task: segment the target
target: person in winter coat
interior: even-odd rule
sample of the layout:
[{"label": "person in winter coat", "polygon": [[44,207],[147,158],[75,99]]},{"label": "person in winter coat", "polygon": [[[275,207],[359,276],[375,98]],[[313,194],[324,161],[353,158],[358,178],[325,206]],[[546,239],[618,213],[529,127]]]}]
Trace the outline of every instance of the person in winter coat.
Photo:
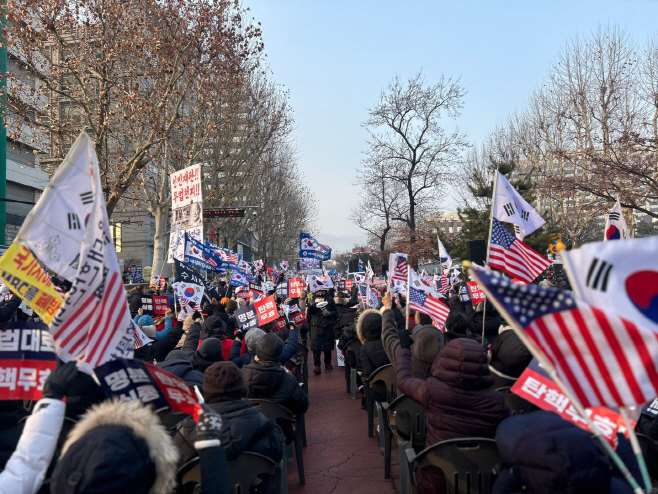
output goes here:
[{"label": "person in winter coat", "polygon": [[[502,393],[490,388],[493,382],[489,372],[487,355],[483,347],[474,340],[462,338],[451,341],[438,354],[432,367],[430,377],[425,380],[414,378],[411,369],[411,335],[405,331],[400,338],[401,348],[398,353],[396,364],[396,383],[399,390],[427,409],[426,425],[428,446],[445,440],[467,437],[493,437],[499,423],[509,415]],[[418,480],[418,486],[421,493],[443,492],[438,486],[445,488],[445,478],[440,469],[428,469],[421,470]]]},{"label": "person in winter coat", "polygon": [[[443,334],[439,329],[432,325],[430,320],[428,324],[424,324],[413,331],[413,338],[411,364],[413,377],[425,380],[430,374],[432,366],[439,352],[444,346],[444,339]],[[397,324],[395,320],[393,311],[388,308],[392,305],[390,296],[385,296],[382,300],[384,310],[382,314],[382,340],[384,349],[394,368],[396,368],[397,355],[400,349],[400,342]],[[417,312],[415,317],[418,323],[428,322],[421,317],[426,315]]]},{"label": "person in winter coat", "polygon": [[[203,394],[206,404],[214,411],[222,416],[222,427],[220,433],[221,444],[226,452],[227,460],[232,461],[236,459],[245,451],[258,453],[268,457],[275,461],[280,461],[283,455],[282,446],[283,438],[275,422],[268,419],[243,396],[243,380],[241,370],[231,362],[220,362],[212,365],[205,373],[203,383]],[[181,453],[181,465],[195,457],[194,443],[197,439],[195,422],[191,416],[179,424],[174,442]]]},{"label": "person in winter coat", "polygon": [[142,301],[141,299],[143,295],[143,288],[141,285],[137,285],[134,290],[134,292],[130,299],[130,310],[133,317],[138,314],[138,310],[142,308]]},{"label": "person in winter coat", "polygon": [[[91,409],[71,431],[51,479],[51,494],[112,494],[119,493],[144,494],[169,494],[174,491],[176,483],[176,469],[179,455],[171,437],[152,410],[138,401],[125,402],[107,401]],[[227,494],[231,493],[226,456],[220,442],[221,417],[205,408],[199,419],[195,447],[201,459],[201,494]]]},{"label": "person in winter coat", "polygon": [[[484,318],[484,328],[485,344],[489,344],[497,335],[502,321],[500,315],[493,305],[486,300],[477,306],[475,312],[470,313],[470,330],[472,334],[477,335],[481,338],[483,327],[483,316]],[[484,310],[486,304],[486,314]]]},{"label": "person in winter coat", "polygon": [[230,335],[234,335],[236,328],[234,319],[230,317],[226,310],[226,307],[223,303],[213,304],[213,315],[219,317],[224,323],[226,325],[225,334]]},{"label": "person in winter coat", "polygon": [[166,357],[164,362],[160,362],[155,365],[167,371],[180,378],[184,381],[192,388],[196,385],[201,387],[203,383],[204,373],[198,370],[194,369],[186,354],[180,350],[172,350]]},{"label": "person in winter coat", "polygon": [[458,312],[451,312],[446,319],[444,326],[444,337],[446,344],[453,340],[461,338],[477,339],[479,336],[471,334],[471,324],[465,314]]},{"label": "person in winter coat", "polygon": [[339,339],[344,327],[354,323],[356,316],[356,307],[353,308],[349,306],[349,298],[347,293],[340,292],[334,297],[334,301],[336,309],[336,321],[334,325],[334,338],[335,340]]},{"label": "person in winter coat", "polygon": [[494,388],[512,386],[532,360],[533,356],[510,326],[501,326],[500,333],[494,340],[490,347],[491,357],[489,364],[490,371],[494,380]]},{"label": "person in winter coat", "polygon": [[[357,334],[356,328],[356,324],[352,324],[343,328],[342,333],[340,337],[337,345],[340,350],[344,352],[346,345],[350,342],[358,339]],[[351,351],[346,352],[348,353],[344,353],[345,362],[347,367],[353,368],[357,368],[357,360],[359,357],[359,355],[355,355],[355,352]],[[357,374],[357,380],[360,387],[361,383],[361,378]]]},{"label": "person in winter coat", "polygon": [[223,360],[229,361],[230,352],[233,342],[234,334],[228,332],[227,325],[219,316],[213,314],[209,314],[201,325],[200,338],[200,343],[208,338],[217,338],[222,342],[223,354]]},{"label": "person in winter coat", "polygon": [[[253,328],[246,333],[246,334],[239,330],[232,345],[229,360],[240,368],[247,364],[251,363],[256,354],[256,346],[260,338],[266,334],[261,328]],[[245,352],[241,355],[240,353],[243,347],[243,340],[245,345]]]},{"label": "person in winter coat", "polygon": [[[492,494],[518,494],[522,493],[543,494],[632,494],[632,489],[617,470],[612,468],[611,462],[597,443],[592,434],[561,418],[557,414],[543,411],[536,411],[508,418],[500,424],[495,436],[498,449],[502,457],[504,467],[493,488]],[[617,452],[636,479],[640,477],[639,470],[628,441],[620,434]]]},{"label": "person in winter coat", "polygon": [[153,361],[160,362],[164,361],[167,354],[176,348],[180,341],[184,336],[184,323],[185,313],[181,311],[177,322],[166,337],[162,339],[154,341],[140,348],[135,350],[134,359],[145,361],[152,363]]},{"label": "person in winter coat", "polygon": [[[255,357],[253,362],[242,369],[245,397],[257,399],[268,399],[279,403],[296,415],[304,414],[308,410],[309,404],[308,397],[293,375],[280,365],[283,343],[279,337],[272,333],[268,333],[261,337],[257,344]],[[292,441],[292,425],[285,423],[280,423],[288,444]]]},{"label": "person in winter coat", "polygon": [[15,450],[9,459],[0,475],[0,494],[33,494],[37,492],[42,484],[56,448],[57,442],[64,418],[66,406],[63,400],[67,395],[70,384],[77,374],[75,360],[54,369],[47,378],[43,388],[43,398],[37,402],[32,413],[27,419]]},{"label": "person in winter coat", "polygon": [[334,300],[331,294],[332,290],[319,290],[312,294],[311,300],[307,303],[307,319],[310,324],[310,328],[311,350],[313,351],[314,365],[314,374],[321,374],[321,361],[322,355],[324,352],[324,362],[326,370],[334,370],[331,362],[332,354],[335,344],[334,333],[333,329],[337,313]]},{"label": "person in winter coat", "polygon": [[191,315],[186,315],[183,324],[184,336],[179,343],[176,348],[180,348],[187,354],[190,359],[199,346],[201,327],[201,315],[199,312],[195,312]]},{"label": "person in winter coat", "polygon": [[[376,309],[366,309],[360,316],[357,323],[357,335],[362,345],[359,355],[362,370],[365,377],[369,376],[380,367],[391,363],[386,354],[381,337],[382,331],[382,316]],[[382,382],[378,382],[372,385],[373,398],[377,401],[381,402],[387,400],[387,392],[386,385]]]},{"label": "person in winter coat", "polygon": [[25,424],[24,418],[28,415],[24,405],[23,400],[4,400],[0,402],[0,471],[5,468],[6,463],[14,452],[19,441]]},{"label": "person in winter coat", "polygon": [[9,322],[13,318],[22,302],[21,298],[14,294],[0,309],[0,323]]},{"label": "person in winter coat", "polygon": [[198,350],[194,352],[190,358],[190,361],[194,369],[203,373],[208,368],[214,363],[223,361],[223,347],[221,341],[215,338],[208,338],[201,343]]},{"label": "person in winter coat", "polygon": [[157,331],[153,318],[149,315],[144,315],[141,307],[133,320],[142,330],[146,336],[153,340],[160,340],[165,338],[170,332],[172,328],[171,314],[171,309],[167,309],[164,320],[164,329],[161,331]]}]

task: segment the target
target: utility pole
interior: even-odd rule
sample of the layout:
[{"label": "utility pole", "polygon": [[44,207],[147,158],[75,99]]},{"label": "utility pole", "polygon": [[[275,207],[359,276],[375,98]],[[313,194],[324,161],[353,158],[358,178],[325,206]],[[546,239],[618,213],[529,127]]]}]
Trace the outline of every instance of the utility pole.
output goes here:
[{"label": "utility pole", "polygon": [[[5,36],[5,30],[7,26],[7,0],[0,0],[0,199],[7,199],[6,197],[7,157],[6,149],[7,141],[6,121],[5,116],[7,112],[7,74],[8,70],[7,51]],[[0,200],[0,245],[4,246],[6,243],[6,201]]]}]

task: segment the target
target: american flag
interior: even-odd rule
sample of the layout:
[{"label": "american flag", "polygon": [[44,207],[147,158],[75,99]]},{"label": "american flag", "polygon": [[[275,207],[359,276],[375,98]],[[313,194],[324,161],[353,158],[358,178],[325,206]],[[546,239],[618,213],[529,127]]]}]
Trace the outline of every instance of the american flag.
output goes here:
[{"label": "american flag", "polygon": [[405,282],[407,281],[408,273],[408,267],[407,258],[406,254],[396,254],[395,263],[393,267],[393,273],[391,277],[392,280],[404,281]]},{"label": "american flag", "polygon": [[409,307],[414,310],[429,315],[436,324],[443,325],[450,312],[449,307],[440,301],[420,291],[410,287],[409,290]]},{"label": "american flag", "polygon": [[446,274],[442,274],[437,280],[437,284],[436,282],[438,292],[444,295],[448,292],[449,288],[450,285]]},{"label": "american flag", "polygon": [[205,262],[209,265],[214,267],[218,267],[220,265],[219,264],[215,259],[213,256],[209,256],[202,253],[202,257]]},{"label": "american flag", "polygon": [[536,348],[531,350],[540,354],[554,366],[559,377],[585,407],[599,406],[614,407],[629,406],[646,403],[658,396],[658,369],[654,366],[658,359],[658,334],[611,313],[605,312],[580,300],[561,290],[514,283],[502,276],[479,269],[472,271],[480,286],[484,286],[498,304],[502,305],[513,322],[522,327]]},{"label": "american flag", "polygon": [[540,254],[519,240],[507,230],[502,225],[499,221],[493,219],[492,233],[489,257],[489,266],[504,271],[512,276],[528,283],[530,283],[538,277],[543,271],[551,265],[551,261]]}]

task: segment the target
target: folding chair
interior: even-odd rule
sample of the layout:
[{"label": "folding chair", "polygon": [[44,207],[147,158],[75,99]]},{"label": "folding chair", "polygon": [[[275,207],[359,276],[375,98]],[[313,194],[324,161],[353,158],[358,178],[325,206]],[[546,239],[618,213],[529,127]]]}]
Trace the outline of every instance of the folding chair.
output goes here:
[{"label": "folding chair", "polygon": [[[261,478],[266,475],[274,479],[278,465],[275,461],[261,454],[245,451],[235,460],[228,463],[228,468],[232,490],[233,494],[249,494],[251,486],[256,478]],[[193,494],[197,488],[201,483],[201,470],[198,456],[184,464],[178,471],[177,476],[181,494]]]},{"label": "folding chair", "polygon": [[348,352],[352,352],[355,356],[356,368],[352,368],[350,365],[350,383],[349,387],[351,394],[352,400],[356,400],[357,388],[357,371],[361,370],[360,368],[359,355],[362,345],[360,341],[355,339],[348,342],[345,346],[343,351],[345,356],[346,368],[347,368],[349,361],[348,356]]},{"label": "folding chair", "polygon": [[399,456],[400,480],[402,494],[409,494],[411,489],[411,477],[410,464],[408,460],[406,450],[410,448],[418,453],[425,448],[426,440],[426,409],[406,395],[401,395],[388,405],[388,411],[389,425],[392,433],[397,437]]},{"label": "folding chair", "polygon": [[433,466],[442,470],[445,476],[447,490],[447,494],[489,494],[495,479],[500,469],[501,458],[494,440],[487,438],[461,438],[441,442],[428,447],[416,455],[412,449],[407,450],[408,458],[412,466],[412,492],[417,492],[417,479],[419,471],[429,466]]},{"label": "folding chair", "polygon": [[[378,421],[380,428],[380,446],[384,452],[385,470],[385,479],[390,478],[391,451],[391,431],[386,410],[389,403],[393,401],[397,396],[397,390],[395,378],[395,371],[390,363],[377,369],[369,376],[365,385],[367,389],[368,393],[366,398],[367,402],[368,418],[368,433],[369,437],[373,437],[374,415],[375,408],[377,411]],[[372,386],[380,382],[385,383],[387,396],[386,401],[379,403],[374,400],[372,393]]]},{"label": "folding chair", "polygon": [[[289,410],[282,405],[274,401],[263,399],[250,399],[251,403],[266,417],[270,419],[283,421],[291,423],[294,427],[294,446],[299,478],[299,485],[305,485],[305,474],[304,469],[302,448],[303,444],[303,431],[302,420],[300,416],[296,416]],[[286,462],[285,454],[283,461]],[[286,449],[284,444],[284,452]]]}]

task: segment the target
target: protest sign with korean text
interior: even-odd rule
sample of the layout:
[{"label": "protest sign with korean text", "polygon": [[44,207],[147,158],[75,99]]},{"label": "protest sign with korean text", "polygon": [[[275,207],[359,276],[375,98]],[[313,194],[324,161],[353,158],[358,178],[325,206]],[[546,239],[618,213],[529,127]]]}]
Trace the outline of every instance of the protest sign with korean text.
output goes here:
[{"label": "protest sign with korean text", "polygon": [[301,297],[302,291],[304,290],[305,286],[301,279],[297,277],[298,278],[292,278],[288,280],[289,298],[297,298]]},{"label": "protest sign with korean text", "polygon": [[294,325],[299,325],[303,324],[307,321],[303,311],[296,305],[292,305],[290,307],[289,318],[296,324]]},{"label": "protest sign with korean text", "polygon": [[154,314],[165,314],[169,308],[169,298],[166,296],[152,296],[153,306],[153,310]]},{"label": "protest sign with korean text", "polygon": [[48,274],[43,270],[28,248],[14,243],[7,250],[0,260],[0,278],[9,288],[13,292],[30,305],[43,321],[49,325],[54,316],[59,310],[63,302],[63,298],[55,289]]},{"label": "protest sign with korean text", "polygon": [[57,365],[55,346],[53,339],[44,323],[24,321],[0,324],[0,400],[39,400],[42,396],[43,386],[47,377]]},{"label": "protest sign with korean text", "polygon": [[248,306],[234,311],[234,316],[238,323],[239,328],[243,331],[247,331],[248,330],[259,326],[259,321],[256,310],[253,305]]},{"label": "protest sign with korean text", "polygon": [[259,326],[261,326],[277,319],[279,315],[274,297],[271,296],[258,301],[254,305],[258,318]]},{"label": "protest sign with korean text", "polygon": [[287,281],[282,281],[276,288],[276,296],[282,300],[289,298],[289,282]]},{"label": "protest sign with korean text", "polygon": [[[587,423],[576,411],[569,399],[560,388],[539,365],[535,358],[510,390],[515,394],[544,410],[556,413],[562,418],[574,424],[584,430],[589,430]],[[605,407],[592,407],[585,410],[591,420],[598,428],[603,436],[613,448],[616,448],[617,433],[621,432],[628,437],[628,432],[625,427],[623,417],[619,414]]]},{"label": "protest sign with korean text", "polygon": [[112,398],[117,397],[120,402],[138,400],[142,401],[146,405],[152,405],[155,410],[166,407],[172,410],[192,415],[198,403],[192,390],[183,380],[164,370],[154,365],[141,361],[125,359],[116,359],[94,369],[103,390],[107,396]]},{"label": "protest sign with korean text", "polygon": [[472,305],[477,305],[481,303],[485,300],[485,295],[484,293],[476,282],[468,281],[466,284],[468,288],[471,300]]}]

